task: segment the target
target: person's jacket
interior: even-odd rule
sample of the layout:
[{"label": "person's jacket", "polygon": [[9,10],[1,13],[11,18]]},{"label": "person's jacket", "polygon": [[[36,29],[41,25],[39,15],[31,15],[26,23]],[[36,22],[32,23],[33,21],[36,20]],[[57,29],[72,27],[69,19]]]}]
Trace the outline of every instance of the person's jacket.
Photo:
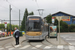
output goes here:
[{"label": "person's jacket", "polygon": [[19,30],[15,30],[14,34],[15,38],[18,38],[20,34]]}]

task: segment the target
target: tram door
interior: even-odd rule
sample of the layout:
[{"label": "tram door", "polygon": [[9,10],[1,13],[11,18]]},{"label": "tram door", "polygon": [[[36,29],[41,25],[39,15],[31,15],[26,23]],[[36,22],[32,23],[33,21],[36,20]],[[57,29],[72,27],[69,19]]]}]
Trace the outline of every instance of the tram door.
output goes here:
[{"label": "tram door", "polygon": [[36,38],[40,38],[41,28],[41,23],[36,21],[35,20],[34,24],[33,28],[34,26],[34,30],[35,34],[34,32],[35,36],[32,37]]}]

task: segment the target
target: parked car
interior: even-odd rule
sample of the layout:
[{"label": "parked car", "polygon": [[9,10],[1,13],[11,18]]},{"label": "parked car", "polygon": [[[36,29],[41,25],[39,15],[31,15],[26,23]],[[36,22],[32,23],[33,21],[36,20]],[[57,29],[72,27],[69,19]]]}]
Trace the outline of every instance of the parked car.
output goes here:
[{"label": "parked car", "polygon": [[0,37],[5,37],[5,32],[0,31]]}]

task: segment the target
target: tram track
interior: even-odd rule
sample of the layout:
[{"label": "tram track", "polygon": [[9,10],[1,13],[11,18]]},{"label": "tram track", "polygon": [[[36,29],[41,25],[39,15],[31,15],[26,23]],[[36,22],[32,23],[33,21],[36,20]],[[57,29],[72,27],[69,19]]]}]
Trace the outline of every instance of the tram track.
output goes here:
[{"label": "tram track", "polygon": [[[32,43],[28,41],[28,44],[33,47],[40,50],[44,50],[41,48],[39,48],[31,44]],[[23,40],[21,43],[22,46],[22,43],[27,41],[28,40]]]},{"label": "tram track", "polygon": [[41,48],[39,48],[33,45],[29,42],[29,43],[31,46],[36,48],[40,50],[44,50]]},{"label": "tram track", "polygon": [[[38,44],[40,44],[41,42],[42,45],[51,47],[53,44],[51,43],[46,39],[45,40],[47,41],[42,41],[39,43]],[[33,45],[33,43],[29,41],[28,42],[28,44],[33,47],[40,50],[43,50],[43,48],[36,47],[36,45]],[[22,45],[22,43],[27,41],[28,40],[23,40],[21,43]],[[38,43],[34,42],[35,43],[37,44]],[[48,45],[49,43],[51,45]],[[48,44],[46,44],[47,42]]]},{"label": "tram track", "polygon": [[1,46],[6,50],[5,45],[9,44],[13,47],[11,43],[12,42],[11,38],[10,41],[7,41]]}]

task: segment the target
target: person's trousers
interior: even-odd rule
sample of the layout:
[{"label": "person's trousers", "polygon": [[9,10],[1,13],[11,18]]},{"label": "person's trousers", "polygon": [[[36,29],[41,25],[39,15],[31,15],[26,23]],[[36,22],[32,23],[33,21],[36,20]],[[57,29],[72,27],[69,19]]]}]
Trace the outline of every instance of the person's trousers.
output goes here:
[{"label": "person's trousers", "polygon": [[19,43],[19,38],[20,37],[16,38],[16,45],[20,44]]}]

